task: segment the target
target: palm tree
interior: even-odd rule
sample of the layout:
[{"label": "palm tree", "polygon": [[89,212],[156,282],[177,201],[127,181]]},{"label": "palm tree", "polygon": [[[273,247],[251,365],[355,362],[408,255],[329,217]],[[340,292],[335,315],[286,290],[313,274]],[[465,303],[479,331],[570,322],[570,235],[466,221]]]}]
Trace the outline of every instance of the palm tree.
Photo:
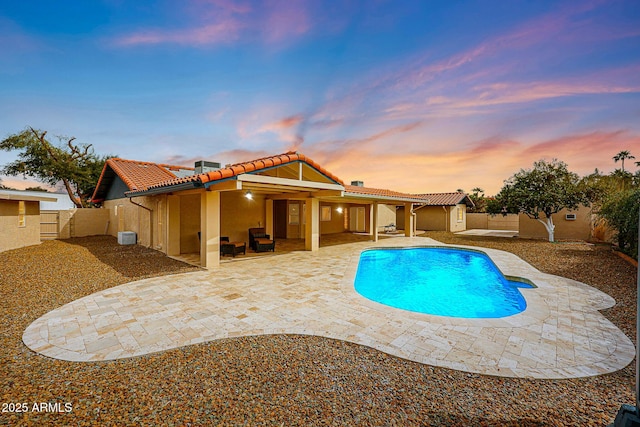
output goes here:
[{"label": "palm tree", "polygon": [[476,196],[478,196],[483,193],[484,193],[484,191],[483,189],[479,187],[476,187],[471,190]]},{"label": "palm tree", "polygon": [[613,159],[617,164],[618,160],[622,162],[622,170],[624,173],[624,160],[627,159],[636,159],[633,155],[632,156],[628,150],[624,150],[622,151],[621,151],[613,157]]}]

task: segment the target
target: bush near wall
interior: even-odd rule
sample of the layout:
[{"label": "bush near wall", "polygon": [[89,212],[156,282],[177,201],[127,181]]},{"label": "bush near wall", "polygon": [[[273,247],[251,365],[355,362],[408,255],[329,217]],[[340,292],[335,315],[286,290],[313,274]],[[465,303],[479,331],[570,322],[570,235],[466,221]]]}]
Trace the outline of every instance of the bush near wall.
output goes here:
[{"label": "bush near wall", "polygon": [[615,240],[621,251],[638,260],[638,226],[640,207],[640,188],[631,189],[631,190],[616,192],[607,197],[598,211],[598,215],[605,220],[610,227],[614,229]]}]

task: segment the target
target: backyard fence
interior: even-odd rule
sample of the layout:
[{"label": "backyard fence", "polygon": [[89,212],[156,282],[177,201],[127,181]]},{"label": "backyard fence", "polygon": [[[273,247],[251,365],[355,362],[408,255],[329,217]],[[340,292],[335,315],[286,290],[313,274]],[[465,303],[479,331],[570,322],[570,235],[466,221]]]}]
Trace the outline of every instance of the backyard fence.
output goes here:
[{"label": "backyard fence", "polygon": [[519,219],[517,214],[508,214],[505,216],[501,215],[492,215],[484,213],[467,213],[467,229],[478,229],[501,230],[513,230],[515,231],[519,230]]},{"label": "backyard fence", "polygon": [[106,209],[68,209],[70,210],[50,211],[40,211],[40,240],[66,239],[76,237],[82,237],[96,235],[104,235],[107,229],[109,218],[109,211]]}]

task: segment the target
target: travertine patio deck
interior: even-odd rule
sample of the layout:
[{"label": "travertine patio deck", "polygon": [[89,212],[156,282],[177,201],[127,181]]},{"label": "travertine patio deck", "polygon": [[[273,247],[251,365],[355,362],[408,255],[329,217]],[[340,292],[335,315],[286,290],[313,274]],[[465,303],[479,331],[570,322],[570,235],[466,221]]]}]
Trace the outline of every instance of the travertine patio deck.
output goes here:
[{"label": "travertine patio deck", "polygon": [[464,319],[433,316],[391,308],[366,299],[355,292],[353,283],[360,252],[372,246],[387,247],[441,244],[431,239],[401,237],[374,242],[362,242],[321,248],[318,252],[296,252],[223,264],[218,270],[189,273],[153,278],[129,283],[82,298],[49,313],[32,323],[23,334],[23,341],[30,349],[49,357],[73,361],[99,361],[130,357],[223,338],[262,334],[313,334],[362,344],[399,357],[427,364],[490,375],[538,378],[566,378],[596,375],[616,371],[631,362],[636,353],[632,341],[596,310],[611,307],[615,303],[609,296],[582,283],[542,273],[511,253],[483,248],[505,275],[524,277],[534,282],[539,288],[521,290],[529,305],[523,313],[500,319]]}]

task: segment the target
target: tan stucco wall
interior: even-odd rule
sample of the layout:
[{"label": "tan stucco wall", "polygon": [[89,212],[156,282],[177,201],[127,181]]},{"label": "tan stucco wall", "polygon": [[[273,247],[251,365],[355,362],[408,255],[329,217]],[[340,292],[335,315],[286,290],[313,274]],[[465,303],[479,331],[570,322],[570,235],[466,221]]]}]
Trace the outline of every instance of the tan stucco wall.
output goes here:
[{"label": "tan stucco wall", "polygon": [[[331,207],[331,221],[324,221],[320,220],[320,234],[328,234],[341,233],[345,231],[344,223],[345,219],[345,209],[346,209],[344,204],[330,203],[321,202],[320,205],[320,214],[323,207]],[[341,212],[337,211],[338,207],[340,207],[344,210]],[[321,213],[318,217],[322,218]]]},{"label": "tan stucco wall", "polygon": [[[578,209],[573,211],[563,210],[553,216],[555,226],[555,239],[561,240],[565,239],[572,240],[589,240],[591,236],[591,216],[592,212],[591,207],[585,207],[583,206]],[[536,220],[528,218],[525,214],[519,214],[519,237],[523,238],[538,239],[548,239],[548,234],[545,227]],[[576,213],[576,220],[569,221],[564,218],[567,213]]]},{"label": "tan stucco wall", "polygon": [[485,213],[467,213],[467,229],[488,229],[488,221],[489,215]]},{"label": "tan stucco wall", "polygon": [[395,206],[391,205],[380,204],[378,207],[378,231],[383,231],[385,226],[392,224],[397,226],[396,217],[396,210]]},{"label": "tan stucco wall", "polygon": [[243,192],[233,192],[221,192],[221,206],[220,229],[221,236],[225,236],[229,237],[230,241],[242,241],[248,243],[248,228],[265,227],[265,198],[255,194],[252,200],[247,199]]},{"label": "tan stucco wall", "polygon": [[[448,231],[455,232],[462,231],[466,230],[466,204],[459,204],[455,206],[449,207],[450,217],[450,230]],[[462,211],[462,219],[458,221],[458,210]]]},{"label": "tan stucco wall", "polygon": [[59,239],[65,239],[75,237],[81,237],[97,235],[104,235],[106,230],[108,234],[108,227],[110,219],[110,213],[108,209],[102,208],[100,209],[72,209],[59,211]]},{"label": "tan stucco wall", "polygon": [[[425,206],[415,210],[416,216],[416,228],[419,230],[434,231],[463,231],[467,229],[466,222],[466,204],[461,204],[456,206]],[[405,229],[404,212],[405,207],[400,207],[396,212],[397,227],[400,229]],[[457,213],[456,208],[463,209],[463,220],[460,222],[457,221]]]},{"label": "tan stucco wall", "polygon": [[180,253],[198,253],[200,249],[200,242],[197,234],[200,230],[200,204],[201,194],[188,194],[180,197]]},{"label": "tan stucco wall", "polygon": [[499,214],[497,215],[492,215],[484,213],[466,213],[466,221],[467,229],[479,229],[502,230],[518,230],[519,226],[519,216],[516,214],[509,214],[505,216]]},{"label": "tan stucco wall", "polygon": [[427,206],[416,211],[416,226],[418,230],[441,231],[445,231],[447,228],[447,219],[449,215],[449,210],[445,210],[440,206]]},{"label": "tan stucco wall", "polygon": [[519,230],[519,216],[516,214],[507,214],[506,216],[500,215],[488,216],[488,229],[497,230]]},{"label": "tan stucco wall", "polygon": [[40,219],[39,202],[25,201],[25,227],[18,227],[18,213],[19,205],[18,201],[12,200],[0,200],[0,236],[0,252],[21,247],[35,245],[40,243]]},{"label": "tan stucco wall", "polygon": [[[158,196],[153,196],[137,197],[132,199],[138,204],[150,209],[150,211],[134,204],[127,198],[105,201],[102,209],[108,211],[108,234],[117,237],[118,231],[132,231],[137,233],[137,243],[141,245],[158,249],[162,249],[160,246],[164,241],[166,234],[161,235],[160,233],[166,233],[164,226],[161,228],[158,223],[164,224],[165,221],[159,221],[158,214],[158,209],[159,203],[166,203],[166,196],[162,195]],[[91,230],[97,234],[103,234],[104,230],[100,231],[99,221]]]}]

